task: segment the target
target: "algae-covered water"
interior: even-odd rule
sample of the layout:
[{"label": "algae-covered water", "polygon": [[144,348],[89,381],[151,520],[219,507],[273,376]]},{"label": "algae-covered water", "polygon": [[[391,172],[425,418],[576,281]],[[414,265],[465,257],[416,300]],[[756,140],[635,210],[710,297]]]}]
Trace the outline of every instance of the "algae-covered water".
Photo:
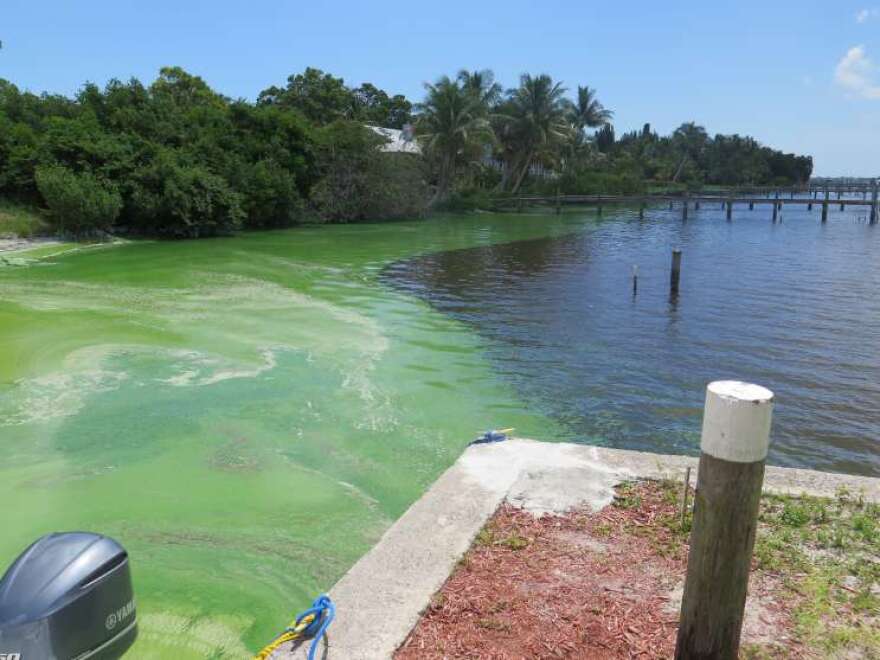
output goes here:
[{"label": "algae-covered water", "polygon": [[407,223],[311,228],[190,242],[148,242],[75,250],[41,248],[37,254],[10,257],[0,269],[0,496],[2,507],[0,566],[6,566],[31,540],[48,531],[89,529],[118,538],[131,554],[142,630],[132,657],[246,657],[285,626],[290,616],[332,585],[483,428],[516,425],[526,436],[561,437],[553,422],[527,408],[482,357],[481,340],[470,329],[411,296],[380,284],[377,275],[389,262],[422,253],[570,233],[584,228],[585,219],[488,216]]},{"label": "algae-covered water", "polygon": [[[824,226],[815,212],[786,209],[774,225],[765,210],[736,212],[729,223],[718,209],[703,208],[683,224],[679,211],[652,210],[644,221],[625,209],[597,219],[594,210],[551,215],[479,215],[405,223],[307,228],[191,242],[144,242],[102,247],[50,246],[0,260],[0,567],[38,536],[49,531],[86,529],[117,537],[131,553],[141,627],[134,658],[243,657],[260,647],[356,561],[482,429],[514,426],[520,435],[674,453],[697,452],[705,384],[717,378],[740,378],[771,387],[777,395],[770,458],[772,463],[880,476],[880,356],[875,325],[880,315],[880,232],[857,210],[835,211]],[[681,296],[668,297],[670,248],[684,249]],[[633,297],[629,272],[640,266],[639,293]]]}]

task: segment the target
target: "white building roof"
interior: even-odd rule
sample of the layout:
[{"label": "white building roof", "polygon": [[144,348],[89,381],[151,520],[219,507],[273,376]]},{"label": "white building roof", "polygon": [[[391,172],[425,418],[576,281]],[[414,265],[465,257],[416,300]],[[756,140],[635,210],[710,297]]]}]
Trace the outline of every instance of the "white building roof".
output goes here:
[{"label": "white building roof", "polygon": [[403,130],[373,126],[368,126],[370,129],[389,140],[382,147],[382,151],[388,152],[421,154],[421,147],[413,137],[412,131]]}]

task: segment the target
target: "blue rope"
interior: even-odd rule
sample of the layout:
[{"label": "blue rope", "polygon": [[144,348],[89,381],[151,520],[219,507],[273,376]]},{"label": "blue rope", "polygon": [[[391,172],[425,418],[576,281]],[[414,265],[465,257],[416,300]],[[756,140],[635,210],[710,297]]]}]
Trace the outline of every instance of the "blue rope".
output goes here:
[{"label": "blue rope", "polygon": [[311,614],[315,614],[315,619],[307,626],[303,632],[304,636],[312,637],[313,639],[308,655],[308,660],[314,660],[315,656],[320,640],[326,633],[327,628],[335,617],[335,606],[327,594],[321,594],[313,603],[311,607],[300,614],[296,620],[297,625],[303,619]]}]

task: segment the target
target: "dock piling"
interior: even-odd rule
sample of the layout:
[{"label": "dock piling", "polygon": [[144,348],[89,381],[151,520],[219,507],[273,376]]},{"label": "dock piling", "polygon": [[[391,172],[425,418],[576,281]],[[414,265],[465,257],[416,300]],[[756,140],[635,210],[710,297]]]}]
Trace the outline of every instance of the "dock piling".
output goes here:
[{"label": "dock piling", "polygon": [[727,200],[726,207],[726,218],[729,222],[732,218],[732,202],[731,200]]},{"label": "dock piling", "polygon": [[878,220],[878,182],[876,178],[872,182],[872,198],[869,218],[869,223],[872,225],[877,224]]},{"label": "dock piling", "polygon": [[751,561],[753,552],[773,407],[773,392],[760,386],[736,381],[716,381],[708,385],[704,410],[699,464],[688,562],[675,655],[676,660],[703,658],[735,660],[738,655]]},{"label": "dock piling", "polygon": [[638,265],[633,265],[632,270],[632,290],[633,296],[637,296],[638,284]]},{"label": "dock piling", "polygon": [[670,295],[677,296],[679,292],[680,275],[681,267],[681,260],[682,252],[678,249],[674,249],[672,252],[672,260],[670,282]]}]

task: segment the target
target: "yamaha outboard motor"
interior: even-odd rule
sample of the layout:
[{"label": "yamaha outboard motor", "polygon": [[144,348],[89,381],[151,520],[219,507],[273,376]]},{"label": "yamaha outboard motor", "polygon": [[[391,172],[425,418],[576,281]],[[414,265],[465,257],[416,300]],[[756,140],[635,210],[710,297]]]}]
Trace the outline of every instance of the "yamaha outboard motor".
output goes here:
[{"label": "yamaha outboard motor", "polygon": [[137,634],[136,615],[128,557],[122,546],[112,539],[94,533],[72,532],[49,534],[39,539],[20,555],[0,581],[0,654],[23,660],[101,660],[118,658],[131,646]]}]

